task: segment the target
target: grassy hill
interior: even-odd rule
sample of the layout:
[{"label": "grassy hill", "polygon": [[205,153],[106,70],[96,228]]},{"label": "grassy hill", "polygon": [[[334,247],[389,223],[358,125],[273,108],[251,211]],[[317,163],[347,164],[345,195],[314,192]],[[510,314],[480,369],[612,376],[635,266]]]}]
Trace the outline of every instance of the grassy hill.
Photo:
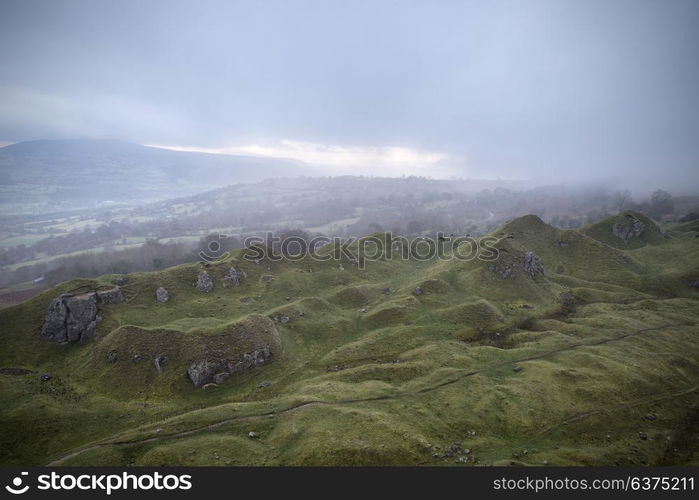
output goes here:
[{"label": "grassy hill", "polygon": [[[498,260],[402,260],[398,251],[361,269],[348,260],[247,261],[241,251],[206,267],[196,262],[158,272],[128,275],[121,287],[125,302],[100,305],[96,338],[85,344],[56,345],[39,335],[49,303],[61,294],[112,288],[116,275],[64,283],[14,307],[1,310],[0,395],[0,462],[6,464],[117,465],[507,465],[699,464],[699,448],[694,437],[699,424],[699,291],[689,285],[699,277],[699,240],[692,231],[673,231],[659,237],[644,218],[643,244],[619,244],[612,228],[621,221],[611,218],[579,231],[555,229],[531,215],[510,222],[493,232]],[[233,373],[221,383],[194,388],[187,369],[200,360],[235,359],[262,346],[271,346],[271,357],[266,363]],[[214,290],[203,294],[192,285],[204,270],[213,278]],[[247,273],[240,286],[223,287],[230,268]],[[167,303],[155,301],[156,288],[164,287],[171,295]],[[8,368],[32,370],[22,376]],[[161,371],[156,370],[155,359],[163,359]],[[454,250],[445,243],[447,257]]]},{"label": "grassy hill", "polygon": [[305,172],[306,166],[294,160],[261,158],[249,156],[212,154],[171,150],[114,140],[75,139],[71,140],[39,140],[22,142],[0,148],[0,203],[15,204],[49,204],[56,210],[56,202],[70,206],[94,206],[96,201],[128,202],[171,198],[177,195],[188,195],[228,183],[258,181],[269,177],[296,176]]}]

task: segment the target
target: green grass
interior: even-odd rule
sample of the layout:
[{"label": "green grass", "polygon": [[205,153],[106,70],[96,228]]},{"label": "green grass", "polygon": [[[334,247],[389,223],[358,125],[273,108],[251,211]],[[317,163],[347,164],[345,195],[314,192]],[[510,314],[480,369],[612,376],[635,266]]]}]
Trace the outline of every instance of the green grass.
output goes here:
[{"label": "green grass", "polygon": [[[7,464],[118,465],[540,465],[697,464],[697,441],[686,438],[696,430],[699,405],[699,292],[687,286],[690,277],[699,278],[699,240],[687,231],[670,231],[669,238],[627,249],[609,246],[599,226],[579,232],[554,229],[532,215],[513,221],[494,232],[502,255],[495,263],[457,260],[420,262],[395,259],[368,262],[366,269],[335,261],[246,262],[239,253],[206,269],[217,284],[210,294],[199,293],[191,286],[203,266],[189,263],[159,272],[129,275],[124,288],[126,303],[102,306],[97,340],[85,345],[58,346],[43,341],[38,334],[49,301],[63,292],[108,286],[116,276],[66,282],[24,303],[0,311],[3,344],[0,366],[33,369],[37,373],[23,376],[0,375],[0,462]],[[272,362],[231,376],[221,385],[196,391],[185,375],[189,362],[210,355],[238,355],[261,343],[274,345]],[[533,251],[544,263],[545,275],[528,276],[520,266],[526,251]],[[231,266],[248,274],[241,287],[223,288],[221,279]],[[470,450],[466,464],[443,454],[456,442]],[[168,289],[171,301],[157,304],[154,294],[159,285]],[[162,373],[155,371],[153,358],[164,353],[169,358]],[[513,273],[505,278],[488,266],[512,266]],[[116,364],[106,361],[109,351],[118,352]],[[38,375],[49,371],[54,379],[43,383]],[[288,315],[286,324],[273,320]]]}]

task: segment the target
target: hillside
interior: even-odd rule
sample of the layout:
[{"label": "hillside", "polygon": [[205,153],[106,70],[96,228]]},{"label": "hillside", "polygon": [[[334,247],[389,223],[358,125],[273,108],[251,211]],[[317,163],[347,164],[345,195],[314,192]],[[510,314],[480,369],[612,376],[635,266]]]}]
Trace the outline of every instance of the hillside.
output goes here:
[{"label": "hillside", "polygon": [[270,177],[297,176],[306,172],[301,161],[176,151],[113,140],[77,140],[40,140],[23,142],[0,148],[0,184],[3,188],[0,203],[65,203],[71,206],[81,206],[87,202],[129,202],[171,198],[175,196],[189,195],[226,184],[257,181]]},{"label": "hillside", "polygon": [[[399,247],[361,269],[351,260],[247,260],[243,249],[212,265],[186,264],[157,272],[65,282],[19,305],[1,310],[0,398],[0,464],[115,465],[538,465],[699,464],[699,448],[694,437],[699,426],[699,241],[692,232],[676,231],[642,245],[610,245],[604,227],[614,236],[612,217],[580,231],[555,229],[533,215],[515,219],[492,232],[498,260],[402,259]],[[440,243],[447,258],[455,251],[447,241]],[[332,254],[330,245],[318,251],[320,256]]]}]

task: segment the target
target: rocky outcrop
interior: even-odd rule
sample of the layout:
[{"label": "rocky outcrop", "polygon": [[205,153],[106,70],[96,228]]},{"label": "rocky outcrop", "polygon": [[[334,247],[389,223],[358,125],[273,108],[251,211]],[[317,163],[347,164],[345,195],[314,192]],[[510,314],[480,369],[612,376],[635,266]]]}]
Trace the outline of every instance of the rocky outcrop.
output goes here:
[{"label": "rocky outcrop", "polygon": [[198,291],[204,293],[208,293],[212,291],[214,287],[214,283],[211,277],[208,272],[204,271],[199,274],[197,280],[193,285]]},{"label": "rocky outcrop", "polygon": [[54,299],[49,306],[41,332],[42,337],[55,343],[74,342],[79,341],[84,343],[94,336],[97,324],[100,319],[97,313],[97,303],[95,293],[84,296],[64,296]]},{"label": "rocky outcrop", "polygon": [[271,357],[271,351],[267,346],[248,353],[244,353],[240,359],[234,361],[223,359],[215,361],[207,360],[201,360],[191,363],[187,371],[188,376],[195,388],[200,388],[207,384],[212,382],[221,383],[232,374],[252,367],[261,365],[267,362]]},{"label": "rocky outcrop", "polygon": [[225,276],[223,277],[224,287],[227,288],[230,286],[240,286],[243,279],[247,277],[246,273],[244,271],[238,272],[235,268],[231,267]]},{"label": "rocky outcrop", "polygon": [[58,298],[52,300],[47,311],[41,331],[41,336],[50,341],[58,343],[79,341],[83,344],[95,335],[97,325],[101,319],[98,313],[97,304],[112,304],[124,302],[124,295],[118,286],[112,289],[77,295],[65,294]]},{"label": "rocky outcrop", "polygon": [[612,227],[613,234],[619,238],[625,241],[640,237],[645,229],[645,225],[637,218],[632,215],[627,213],[623,221],[615,223]]},{"label": "rocky outcrop", "polygon": [[169,293],[164,287],[160,287],[156,290],[155,294],[156,300],[159,302],[167,302],[169,299]]},{"label": "rocky outcrop", "polygon": [[539,274],[544,275],[545,271],[544,268],[543,263],[533,252],[529,251],[524,256],[523,268],[528,275],[533,278],[535,275]]},{"label": "rocky outcrop", "polygon": [[113,289],[95,292],[96,298],[98,303],[107,304],[115,304],[124,302],[124,297],[121,288],[118,286]]}]

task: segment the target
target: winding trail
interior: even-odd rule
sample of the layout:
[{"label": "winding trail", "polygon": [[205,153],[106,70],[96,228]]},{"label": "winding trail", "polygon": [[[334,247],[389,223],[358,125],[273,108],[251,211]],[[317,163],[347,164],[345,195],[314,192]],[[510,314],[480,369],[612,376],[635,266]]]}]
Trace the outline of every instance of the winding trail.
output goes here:
[{"label": "winding trail", "polygon": [[[604,339],[592,342],[582,342],[551,350],[542,353],[490,365],[477,370],[466,371],[448,379],[420,389],[394,394],[362,398],[356,398],[332,401],[314,400],[300,402],[279,410],[274,410],[237,416],[184,431],[128,441],[105,441],[89,444],[79,447],[47,464],[49,466],[56,466],[69,459],[91,450],[107,447],[126,446],[133,446],[183,437],[220,428],[230,423],[266,417],[286,414],[304,408],[314,406],[325,406],[346,405],[411,397],[434,391],[472,376],[504,367],[536,360],[584,347],[592,347],[620,341],[646,333],[679,326],[689,326],[686,324],[665,324],[660,326],[641,329],[612,338]],[[553,426],[543,430],[540,435],[547,435],[562,426],[589,416],[607,411],[641,405],[647,403],[688,394],[699,390],[699,385],[682,391],[652,398],[616,405],[608,408],[592,410],[579,413]]]}]

